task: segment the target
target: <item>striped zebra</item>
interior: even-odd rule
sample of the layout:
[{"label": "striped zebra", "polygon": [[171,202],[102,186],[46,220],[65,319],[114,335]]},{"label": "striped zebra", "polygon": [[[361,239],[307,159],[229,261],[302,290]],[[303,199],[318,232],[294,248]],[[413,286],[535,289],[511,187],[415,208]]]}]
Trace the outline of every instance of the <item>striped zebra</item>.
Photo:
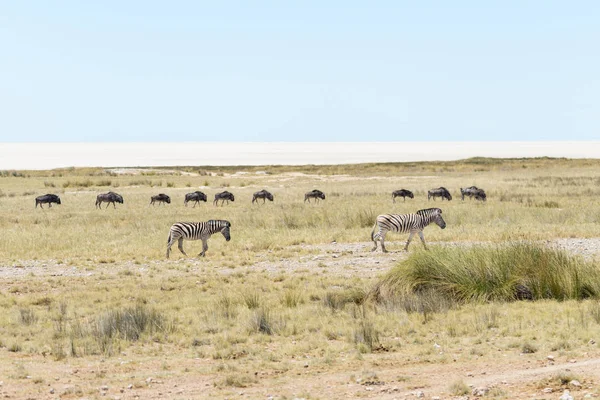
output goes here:
[{"label": "striped zebra", "polygon": [[178,248],[183,254],[187,256],[183,248],[183,243],[184,239],[189,240],[202,240],[203,245],[203,249],[199,256],[204,256],[208,248],[207,242],[210,236],[218,232],[222,233],[226,240],[226,241],[230,241],[230,222],[225,220],[210,220],[205,222],[199,222],[195,223],[183,222],[176,223],[171,226],[168,238],[166,257],[168,258],[173,244],[178,240]]},{"label": "striped zebra", "polygon": [[[430,208],[417,211],[415,214],[405,214],[401,215],[393,214],[386,214],[378,216],[371,235],[371,238],[375,245],[371,251],[377,250],[377,242],[381,241],[381,246],[383,253],[387,252],[384,242],[387,231],[402,233],[410,232],[408,240],[404,249],[406,252],[415,233],[417,232],[425,248],[427,248],[423,234],[423,229],[431,223],[434,222],[442,229],[446,228],[446,224],[442,217],[442,210],[438,208]],[[378,228],[377,234],[374,232]]]}]

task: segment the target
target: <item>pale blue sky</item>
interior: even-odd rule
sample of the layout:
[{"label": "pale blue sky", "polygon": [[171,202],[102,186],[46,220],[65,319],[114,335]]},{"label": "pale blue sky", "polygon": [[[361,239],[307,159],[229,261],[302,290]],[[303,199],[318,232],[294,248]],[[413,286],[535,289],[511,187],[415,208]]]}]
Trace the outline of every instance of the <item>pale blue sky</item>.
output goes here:
[{"label": "pale blue sky", "polygon": [[592,1],[245,1],[33,1],[0,1],[0,141],[360,141],[597,140],[600,136],[600,2]]}]

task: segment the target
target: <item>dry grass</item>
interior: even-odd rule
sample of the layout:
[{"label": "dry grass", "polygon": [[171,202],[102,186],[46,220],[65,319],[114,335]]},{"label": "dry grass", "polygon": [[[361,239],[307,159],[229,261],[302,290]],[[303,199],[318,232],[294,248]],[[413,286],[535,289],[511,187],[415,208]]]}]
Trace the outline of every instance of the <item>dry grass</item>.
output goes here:
[{"label": "dry grass", "polygon": [[[595,299],[506,303],[490,302],[458,306],[427,290],[419,298],[397,298],[378,303],[368,301],[366,294],[380,276],[349,277],[322,262],[319,268],[276,274],[252,265],[273,260],[304,260],[313,255],[311,248],[291,245],[367,241],[376,214],[412,212],[435,204],[426,200],[426,190],[443,185],[456,194],[461,186],[477,185],[487,189],[488,201],[484,204],[473,201],[434,202],[443,208],[448,229],[426,229],[427,242],[507,241],[600,236],[600,210],[597,172],[600,162],[592,160],[493,160],[475,159],[464,162],[295,167],[181,168],[196,175],[150,172],[137,176],[119,176],[101,169],[7,172],[0,174],[0,265],[5,275],[0,284],[0,373],[7,384],[35,385],[28,375],[52,382],[60,363],[95,367],[84,379],[56,394],[67,396],[96,394],[105,381],[120,386],[124,376],[140,391],[149,385],[146,378],[201,380],[213,397],[239,397],[240,388],[247,390],[300,376],[309,379],[317,372],[355,374],[361,371],[411,365],[474,365],[480,362],[494,363],[499,355],[542,361],[549,352],[573,358],[597,352],[590,344],[600,328],[600,304]],[[164,258],[168,229],[174,221],[199,221],[218,218],[232,221],[232,240],[228,244],[218,235],[210,240],[206,260],[184,259],[177,251],[168,262]],[[125,204],[100,210],[93,209],[96,193],[108,191],[107,180],[124,196]],[[51,191],[60,195],[63,205],[34,210],[34,196]],[[236,195],[236,201],[224,207],[212,207],[211,196],[225,186]],[[210,200],[195,208],[183,206],[184,193],[202,189]],[[55,264],[60,276],[26,274],[26,265]],[[316,187],[331,195],[319,204],[303,204],[303,193]],[[265,187],[275,194],[275,203],[251,205],[252,193]],[[169,194],[174,202],[164,207],[148,207],[149,198],[160,191]],[[401,188],[413,190],[416,199],[392,204],[391,191]],[[281,397],[309,397],[302,389],[281,388]],[[25,371],[15,363],[26,356],[54,372],[42,372],[32,360]],[[185,242],[190,255],[200,252],[201,242]],[[446,388],[457,395],[465,391],[462,380],[449,388]],[[414,376],[409,384],[419,388],[424,378]],[[407,239],[390,233],[391,241]],[[391,242],[391,250],[402,246]]]}]

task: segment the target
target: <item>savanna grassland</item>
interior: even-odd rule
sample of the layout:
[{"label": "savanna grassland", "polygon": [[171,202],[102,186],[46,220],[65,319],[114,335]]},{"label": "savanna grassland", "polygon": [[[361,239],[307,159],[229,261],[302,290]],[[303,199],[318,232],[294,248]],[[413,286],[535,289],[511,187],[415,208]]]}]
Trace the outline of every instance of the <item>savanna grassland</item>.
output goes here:
[{"label": "savanna grassland", "polygon": [[[556,398],[567,388],[578,397],[600,395],[600,272],[600,160],[541,159],[472,159],[454,162],[342,165],[331,166],[179,167],[152,169],[83,168],[42,171],[0,171],[0,394],[12,398],[299,398],[406,398],[423,393],[425,397]],[[377,214],[411,212],[434,206],[442,208],[447,229],[430,226],[424,232],[431,249],[426,253],[416,238],[407,253],[401,252],[406,235],[388,234],[389,254],[371,253],[370,233]],[[206,258],[185,257],[174,247],[170,260],[164,259],[169,228],[176,221],[201,221],[224,218],[232,223],[230,243],[218,234],[209,239]],[[124,196],[124,204],[95,209],[95,195],[112,190]],[[459,188],[474,185],[486,189],[488,202],[461,201]],[[63,204],[35,209],[35,197],[47,193],[58,193]],[[427,190],[441,186],[451,190],[453,201],[427,201]],[[219,208],[211,204],[215,193],[224,190],[234,193],[236,201]],[[183,205],[184,195],[197,189],[208,195],[208,203]],[[264,188],[273,193],[276,201],[251,205],[252,193]],[[315,188],[327,193],[325,202],[303,203],[304,193]],[[416,198],[392,203],[391,192],[401,188],[412,190]],[[171,205],[149,206],[150,196],[160,193],[171,195]],[[201,252],[201,243],[185,241],[184,247],[190,256]]]}]

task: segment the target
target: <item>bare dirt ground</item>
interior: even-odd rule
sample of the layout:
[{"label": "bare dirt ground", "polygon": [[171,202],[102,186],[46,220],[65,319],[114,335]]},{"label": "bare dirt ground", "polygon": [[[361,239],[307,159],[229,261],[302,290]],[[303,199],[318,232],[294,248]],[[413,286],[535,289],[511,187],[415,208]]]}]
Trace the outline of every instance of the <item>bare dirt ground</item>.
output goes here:
[{"label": "bare dirt ground", "polygon": [[[299,245],[290,247],[292,253],[295,247],[309,253],[295,258],[287,258],[265,261],[257,260],[254,264],[240,268],[250,271],[262,271],[271,273],[292,272],[299,270],[311,270],[318,267],[325,269],[329,274],[347,277],[373,277],[378,276],[406,257],[408,253],[402,250],[405,243],[401,241],[387,243],[388,254],[382,253],[380,247],[374,252],[370,251],[373,246],[373,242],[341,243],[332,243],[320,245]],[[59,263],[55,260],[24,260],[12,265],[0,266],[0,278],[15,278],[29,276],[90,276],[96,273],[76,266]],[[561,239],[549,240],[545,242],[548,246],[562,249],[587,259],[600,259],[600,238],[588,238],[586,239]],[[135,268],[143,274],[148,265],[139,265],[132,262],[117,262],[111,266],[110,270],[102,273],[116,274],[125,269]],[[201,259],[189,258],[179,258],[179,253],[174,253],[175,255],[170,262],[203,265],[207,262]],[[439,244],[449,246],[471,246],[474,242],[447,242],[445,243],[430,243],[430,245]],[[217,271],[225,274],[229,274],[240,269],[233,270],[225,267],[217,267]],[[417,238],[410,244],[411,248],[422,246]],[[156,260],[154,264],[162,264],[164,260]]]},{"label": "bare dirt ground", "polygon": [[[540,360],[540,356],[500,352],[494,363],[487,359],[466,362],[457,356],[447,364],[430,364],[379,353],[364,356],[370,363],[368,371],[349,354],[335,366],[326,369],[308,359],[298,359],[291,372],[279,375],[275,372],[243,371],[260,378],[260,384],[252,384],[244,388],[218,387],[210,366],[213,360],[193,357],[178,357],[176,363],[169,356],[169,346],[159,345],[162,356],[129,359],[126,349],[120,356],[106,359],[98,357],[70,358],[64,361],[55,361],[38,354],[11,353],[5,348],[0,349],[6,362],[0,365],[0,397],[10,399],[46,399],[93,398],[134,399],[246,398],[251,399],[315,398],[324,399],[365,398],[380,399],[471,399],[482,398],[559,399],[566,386],[539,383],[558,373],[575,374],[581,380],[568,385],[574,399],[597,398],[600,394],[600,351],[596,342],[600,342],[600,333],[589,345],[589,352],[579,359],[570,359],[556,355]],[[328,274],[344,277],[378,277],[406,256],[401,241],[389,244],[390,253],[370,252],[371,243],[332,243],[324,245],[300,245],[304,250],[298,258],[274,260],[257,260],[254,264],[239,268],[276,274],[301,270],[325,269]],[[20,262],[14,265],[0,266],[0,286],[3,291],[26,279],[45,276],[60,277],[88,276],[99,272],[70,265],[60,264],[54,260]],[[590,259],[597,259],[600,255],[600,238],[586,239],[562,239],[549,241],[548,245],[564,249]],[[142,273],[148,266],[125,262],[113,264],[105,273],[116,274],[125,269],[134,268]],[[459,380],[470,386],[471,393],[461,396],[448,395],[449,385]],[[25,378],[14,379],[20,368],[28,374]],[[193,259],[180,259],[169,262],[202,263]],[[219,273],[230,274],[232,269],[219,267]],[[34,380],[36,376],[52,377],[44,380]],[[410,246],[421,246],[417,241]]]}]

